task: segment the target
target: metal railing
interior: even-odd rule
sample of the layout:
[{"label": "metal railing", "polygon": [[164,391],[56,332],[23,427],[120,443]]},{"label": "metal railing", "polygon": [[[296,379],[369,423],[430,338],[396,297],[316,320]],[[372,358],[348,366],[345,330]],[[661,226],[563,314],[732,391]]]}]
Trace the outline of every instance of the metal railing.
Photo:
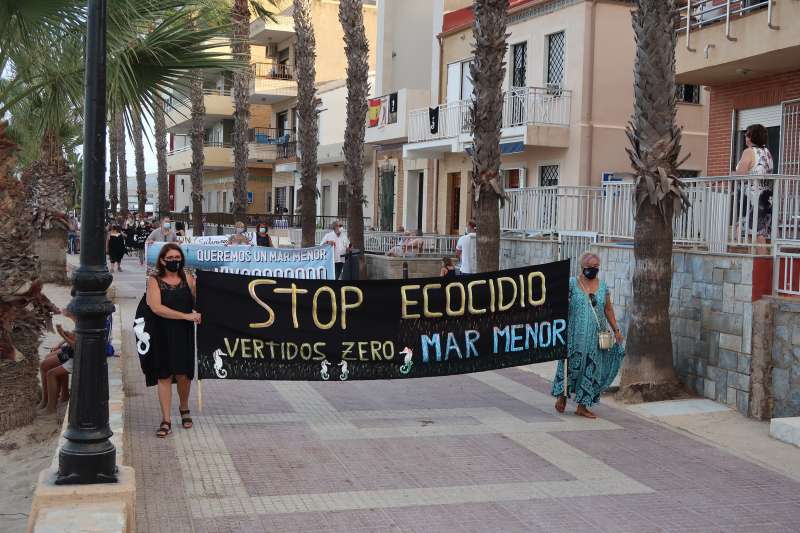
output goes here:
[{"label": "metal railing", "polygon": [[[190,97],[180,94],[176,95],[171,95],[167,97],[167,110],[174,109],[179,106],[190,107]],[[233,97],[233,89],[203,89],[204,96],[218,96]]]},{"label": "metal railing", "polygon": [[773,17],[773,7],[776,0],[682,0],[676,10],[676,23],[675,28],[676,32],[685,36],[685,48],[690,51],[695,51],[691,46],[691,32],[695,30],[715,24],[725,24],[725,37],[732,42],[738,40],[732,33],[732,22],[737,18],[761,10],[767,10],[767,28],[772,29],[780,29],[779,25],[774,24]]},{"label": "metal railing", "polygon": [[285,143],[277,144],[277,153],[276,160],[282,160],[293,159],[298,157],[298,151],[297,141],[291,140]]},{"label": "metal railing", "polygon": [[294,140],[294,136],[293,132],[286,130],[280,130],[276,128],[266,128],[256,127],[248,129],[248,139],[250,143],[270,145],[276,145],[285,144]]},{"label": "metal railing", "polygon": [[[229,143],[218,141],[206,141],[202,144],[204,148],[230,148],[233,146]],[[184,146],[167,152],[168,156],[191,150],[191,143]]]},{"label": "metal railing", "polygon": [[263,79],[282,80],[286,80],[290,81],[295,80],[295,75],[294,66],[288,63],[266,62],[262,62],[252,64],[252,69],[254,77]]},{"label": "metal railing", "polygon": [[[502,115],[502,127],[507,128],[534,124],[568,126],[570,122],[571,102],[571,91],[556,87],[540,88],[536,87],[514,88],[505,94]],[[471,100],[463,100],[438,106],[438,128],[432,132],[430,112],[428,108],[411,111],[409,115],[409,142],[416,142],[450,138],[463,134],[470,134],[472,130]]]}]

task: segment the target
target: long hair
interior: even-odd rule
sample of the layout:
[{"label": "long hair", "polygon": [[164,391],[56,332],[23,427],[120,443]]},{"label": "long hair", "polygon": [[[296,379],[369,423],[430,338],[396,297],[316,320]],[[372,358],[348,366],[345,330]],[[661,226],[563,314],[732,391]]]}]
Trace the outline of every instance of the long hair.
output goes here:
[{"label": "long hair", "polygon": [[155,267],[156,271],[153,277],[162,278],[166,275],[166,269],[162,261],[170,250],[177,250],[181,255],[181,262],[178,274],[183,281],[186,282],[186,276],[184,268],[186,263],[185,256],[180,246],[174,243],[165,243],[162,247],[157,258]]}]

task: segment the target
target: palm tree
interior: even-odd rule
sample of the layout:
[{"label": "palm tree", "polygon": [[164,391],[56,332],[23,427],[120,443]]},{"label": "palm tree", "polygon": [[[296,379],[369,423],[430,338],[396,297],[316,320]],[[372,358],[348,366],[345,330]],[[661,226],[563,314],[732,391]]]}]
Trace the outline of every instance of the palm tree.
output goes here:
[{"label": "palm tree", "polygon": [[190,138],[192,157],[190,174],[192,206],[192,229],[194,237],[204,235],[203,212],[203,187],[204,145],[205,131],[204,127],[205,111],[203,89],[203,80],[201,71],[193,71],[190,93],[192,126],[191,124]]},{"label": "palm tree", "polygon": [[133,134],[135,153],[136,187],[137,189],[137,212],[140,216],[144,216],[147,196],[146,185],[146,175],[144,157],[144,135],[143,126],[140,113],[134,111],[133,118]]},{"label": "palm tree", "polygon": [[676,126],[675,79],[675,52],[676,38],[673,25],[674,0],[638,0],[632,19],[637,46],[634,74],[634,111],[627,133],[630,143],[629,154],[636,178],[635,189],[635,212],[633,296],[625,362],[621,375],[621,395],[628,400],[648,401],[668,397],[675,393],[677,381],[673,366],[669,308],[672,274],[673,217],[687,205],[687,196],[676,174],[680,150],[681,130]]},{"label": "palm tree", "polygon": [[[41,292],[40,266],[32,247],[34,229],[31,205],[26,199],[15,154],[18,146],[7,133],[6,125],[0,122],[0,280],[0,381],[0,433],[32,420],[37,393],[38,350],[41,333],[56,309]],[[108,21],[108,95],[110,108],[149,112],[165,92],[187,92],[186,71],[196,68],[235,69],[240,65],[219,50],[219,39],[228,35],[227,28],[211,25],[198,32],[188,28],[188,14],[181,6],[198,3],[191,0],[139,0],[132,2],[110,1]],[[72,37],[79,43],[83,40],[86,18],[85,2],[81,0],[0,0],[0,70],[7,76],[0,83],[0,119],[8,113],[21,115],[20,109],[28,99],[60,89],[68,96],[79,118],[79,106],[82,101],[84,75],[82,61],[76,67],[66,60],[73,56],[53,52]],[[51,102],[42,108],[45,126],[52,126],[56,121]],[[57,195],[35,186],[39,198],[52,202]],[[37,146],[49,136],[45,127],[41,129]],[[47,184],[46,176],[39,176],[38,184]],[[30,152],[30,147],[23,146],[23,152]]]},{"label": "palm tree", "polygon": [[118,147],[116,121],[116,117],[113,113],[109,121],[108,130],[109,158],[109,194],[108,199],[112,216],[116,216],[119,201],[118,186]]},{"label": "palm tree", "polygon": [[124,114],[118,112],[116,128],[118,163],[120,208],[119,209],[121,217],[127,217],[129,210],[127,178],[126,143],[126,130]]},{"label": "palm tree", "polygon": [[[232,142],[234,158],[234,168],[233,211],[237,220],[244,220],[248,205],[247,200],[248,176],[248,159],[249,155],[248,134],[250,107],[249,94],[252,71],[248,68],[238,70],[233,73],[234,125],[232,133]],[[250,17],[249,0],[234,0],[231,9],[232,33],[232,54],[245,65],[249,66],[251,56],[249,39]]]},{"label": "palm tree", "polygon": [[164,103],[160,102],[155,106],[154,123],[154,132],[157,163],[157,180],[158,196],[159,216],[162,217],[169,212],[169,205],[166,156],[167,155],[166,126]]},{"label": "palm tree", "polygon": [[[345,160],[344,167],[344,180],[347,185],[348,237],[354,249],[363,250],[364,238],[363,206],[365,202],[363,187],[364,140],[369,86],[368,76],[369,72],[368,58],[369,46],[365,30],[361,0],[339,0],[339,18],[344,32],[345,52],[347,59],[347,111],[343,150]],[[362,255],[361,270],[363,274],[365,264]]]},{"label": "palm tree", "polygon": [[472,181],[476,206],[477,238],[477,268],[480,273],[499,270],[499,250],[500,236],[499,205],[505,196],[500,178],[500,143],[503,101],[503,83],[505,75],[505,57],[506,49],[508,0],[476,0],[474,4],[475,20],[473,31],[474,41],[474,61],[470,67],[474,88],[474,97],[471,110],[474,141]]},{"label": "palm tree", "polygon": [[315,245],[317,182],[317,149],[319,136],[316,103],[316,71],[315,67],[316,53],[315,35],[311,17],[311,5],[309,0],[294,0],[293,16],[296,36],[295,55],[295,69],[298,86],[298,95],[297,112],[300,125],[299,148],[301,156],[301,185],[300,194],[302,233],[302,246],[306,247]]}]

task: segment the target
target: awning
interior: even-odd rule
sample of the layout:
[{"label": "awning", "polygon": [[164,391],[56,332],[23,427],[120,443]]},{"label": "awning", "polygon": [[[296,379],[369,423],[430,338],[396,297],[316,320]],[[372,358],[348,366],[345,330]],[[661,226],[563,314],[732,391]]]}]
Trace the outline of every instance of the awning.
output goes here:
[{"label": "awning", "polygon": [[[500,150],[501,154],[511,154],[520,153],[524,151],[524,141],[514,141],[516,142],[500,143]],[[468,155],[473,156],[474,148],[470,146],[465,149],[465,151]]]}]

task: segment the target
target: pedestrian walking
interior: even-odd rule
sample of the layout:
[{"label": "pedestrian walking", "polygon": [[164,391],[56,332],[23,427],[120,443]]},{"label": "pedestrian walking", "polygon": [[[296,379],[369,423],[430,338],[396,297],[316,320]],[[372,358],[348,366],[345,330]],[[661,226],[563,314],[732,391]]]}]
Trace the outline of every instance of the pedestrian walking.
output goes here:
[{"label": "pedestrian walking", "polygon": [[121,262],[126,252],[126,240],[125,236],[121,231],[121,226],[114,224],[111,229],[108,236],[106,248],[111,264],[111,271],[114,272],[115,266],[118,272],[122,272],[121,266]]},{"label": "pedestrian walking", "polygon": [[193,425],[188,404],[191,382],[194,377],[194,325],[200,323],[201,315],[194,310],[195,292],[195,281],[192,275],[185,273],[185,258],[180,246],[174,243],[167,243],[161,248],[156,263],[156,272],[147,279],[146,303],[155,316],[152,328],[152,353],[154,369],[158,379],[158,393],[162,414],[162,421],[156,433],[162,439],[172,432],[171,416],[172,388],[173,380],[177,381],[177,390],[179,398],[179,412],[181,416],[181,424],[184,429],[190,429]]},{"label": "pedestrian walking", "polygon": [[345,255],[350,246],[347,236],[342,233],[342,225],[340,221],[336,220],[330,225],[330,231],[324,235],[320,243],[322,245],[333,245],[334,253],[335,273],[336,279],[339,279],[343,270],[345,259]]},{"label": "pedestrian walking", "polygon": [[469,220],[466,233],[458,239],[456,247],[456,254],[460,261],[460,274],[471,274],[476,273],[475,256],[476,222]]},{"label": "pedestrian walking", "polygon": [[569,278],[569,314],[567,334],[568,357],[567,378],[567,391],[564,390],[564,360],[559,361],[552,388],[552,395],[557,398],[555,408],[560,413],[565,411],[568,397],[573,397],[578,406],[576,411],[577,415],[592,419],[597,416],[588,409],[598,402],[603,391],[609,387],[619,370],[624,354],[623,337],[619,329],[613,309],[611,293],[604,282],[599,279],[600,259],[596,254],[588,252],[581,255],[580,262],[582,269],[580,276]]},{"label": "pedestrian walking", "polygon": [[270,227],[265,223],[259,223],[256,227],[256,242],[257,246],[264,247],[274,247],[272,239],[268,232]]},{"label": "pedestrian walking", "polygon": [[78,244],[79,224],[77,219],[74,215],[70,215],[68,220],[67,247],[67,253],[71,255],[78,253]]}]

